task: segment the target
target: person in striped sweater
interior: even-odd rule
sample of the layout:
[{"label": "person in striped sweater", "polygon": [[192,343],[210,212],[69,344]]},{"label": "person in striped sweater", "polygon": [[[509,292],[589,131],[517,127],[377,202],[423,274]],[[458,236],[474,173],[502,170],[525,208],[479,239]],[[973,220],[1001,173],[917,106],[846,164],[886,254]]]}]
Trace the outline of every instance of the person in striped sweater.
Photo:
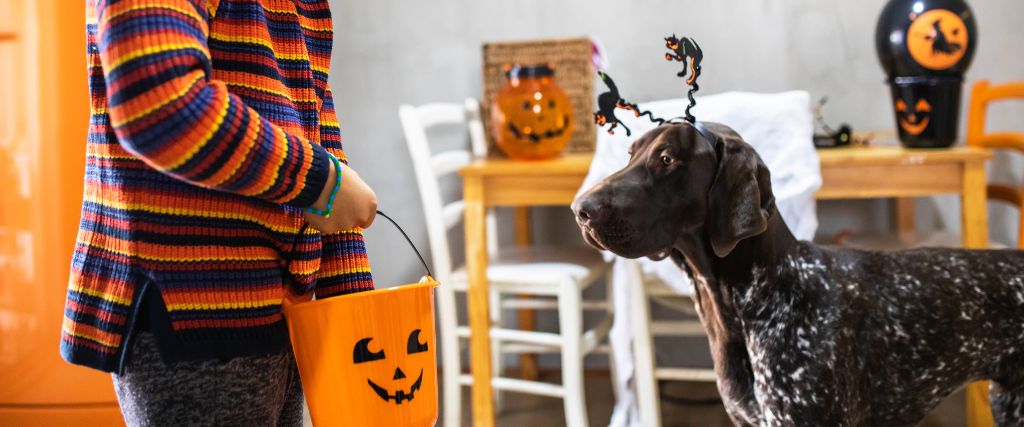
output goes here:
[{"label": "person in striped sweater", "polygon": [[86,0],[89,84],[92,95],[82,214],[73,260],[60,346],[65,361],[112,373],[118,398],[128,425],[300,425],[302,416],[302,394],[280,307],[285,295],[314,293],[321,298],[374,288],[360,228],[370,226],[376,209],[376,195],[347,164],[328,80],[333,34],[328,0]]}]

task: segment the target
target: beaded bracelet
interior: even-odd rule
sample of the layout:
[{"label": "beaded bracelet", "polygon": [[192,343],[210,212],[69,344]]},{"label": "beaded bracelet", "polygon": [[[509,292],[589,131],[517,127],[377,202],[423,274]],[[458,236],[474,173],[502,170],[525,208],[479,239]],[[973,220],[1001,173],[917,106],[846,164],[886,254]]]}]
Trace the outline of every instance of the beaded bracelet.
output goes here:
[{"label": "beaded bracelet", "polygon": [[342,171],[341,164],[338,158],[333,155],[328,153],[335,167],[336,173],[336,182],[330,193],[326,209],[322,210],[311,207],[306,208],[306,211],[312,213],[328,218],[333,212],[333,206],[334,200],[338,192],[339,192],[342,180]]}]

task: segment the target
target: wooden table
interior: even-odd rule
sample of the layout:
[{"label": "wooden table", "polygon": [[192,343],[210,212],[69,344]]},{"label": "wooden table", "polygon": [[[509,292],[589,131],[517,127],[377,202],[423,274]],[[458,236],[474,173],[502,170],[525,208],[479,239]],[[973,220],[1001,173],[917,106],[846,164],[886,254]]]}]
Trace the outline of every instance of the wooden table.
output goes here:
[{"label": "wooden table", "polygon": [[[472,411],[474,427],[490,427],[494,425],[491,355],[489,335],[490,322],[486,274],[488,258],[485,214],[487,207],[564,206],[570,205],[588,170],[592,159],[591,155],[567,155],[550,161],[526,162],[498,159],[479,159],[460,170],[464,182],[466,260],[469,278],[468,304],[469,308],[471,368],[473,377]],[[910,198],[940,194],[960,194],[963,246],[982,249],[988,245],[985,171],[985,161],[992,156],[988,150],[969,147],[932,150],[909,150],[897,147],[872,147],[819,150],[823,184],[816,197],[823,199],[900,198],[900,208],[907,209]],[[985,427],[993,425],[987,400],[987,384],[975,383],[968,387],[968,426]],[[905,219],[900,221],[900,227],[907,227]]]}]

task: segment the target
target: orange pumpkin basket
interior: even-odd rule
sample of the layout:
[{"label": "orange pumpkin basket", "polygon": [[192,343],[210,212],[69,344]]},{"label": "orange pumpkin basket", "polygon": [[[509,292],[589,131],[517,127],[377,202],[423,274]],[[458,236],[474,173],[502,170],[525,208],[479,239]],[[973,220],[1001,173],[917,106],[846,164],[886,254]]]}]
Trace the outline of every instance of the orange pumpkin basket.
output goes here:
[{"label": "orange pumpkin basket", "polygon": [[318,427],[331,426],[433,426],[437,421],[438,409],[434,306],[434,287],[439,285],[429,274],[417,283],[305,302],[286,301],[283,308],[304,392],[313,424]]}]

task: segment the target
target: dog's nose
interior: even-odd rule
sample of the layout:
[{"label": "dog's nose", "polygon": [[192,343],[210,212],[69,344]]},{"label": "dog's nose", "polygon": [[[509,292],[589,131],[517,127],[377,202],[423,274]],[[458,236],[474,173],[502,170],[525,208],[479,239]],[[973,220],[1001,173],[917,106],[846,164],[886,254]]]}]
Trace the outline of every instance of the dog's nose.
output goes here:
[{"label": "dog's nose", "polygon": [[603,205],[590,196],[578,201],[575,207],[575,213],[582,223],[589,225],[600,223],[603,219],[607,210],[605,209]]}]

